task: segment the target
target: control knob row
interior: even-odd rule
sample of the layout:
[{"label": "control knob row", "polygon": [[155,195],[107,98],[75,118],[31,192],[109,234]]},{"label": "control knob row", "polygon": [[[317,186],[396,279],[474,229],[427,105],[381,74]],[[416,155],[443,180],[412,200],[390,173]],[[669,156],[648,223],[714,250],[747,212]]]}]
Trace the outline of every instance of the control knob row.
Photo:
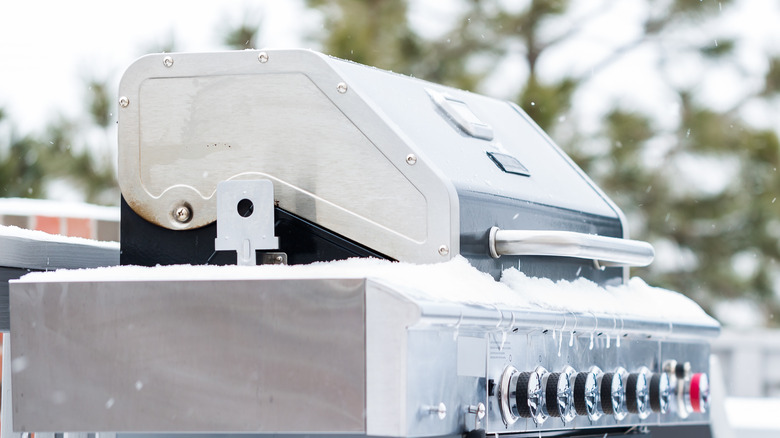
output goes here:
[{"label": "control knob row", "polygon": [[642,419],[646,418],[653,412],[665,413],[668,409],[671,390],[670,382],[667,373],[651,373],[645,366],[635,373],[629,373],[623,368],[619,368],[609,373],[604,373],[597,367],[593,367],[587,371],[577,373],[574,369],[568,366],[560,373],[550,373],[540,365],[530,372],[521,372],[509,365],[503,372],[499,387],[499,403],[504,421],[507,425],[514,423],[520,418],[531,418],[537,424],[541,424],[550,417],[558,417],[565,423],[572,421],[576,415],[586,416],[592,421],[598,420],[603,414],[612,415],[619,421],[626,417],[629,413],[637,414]]}]

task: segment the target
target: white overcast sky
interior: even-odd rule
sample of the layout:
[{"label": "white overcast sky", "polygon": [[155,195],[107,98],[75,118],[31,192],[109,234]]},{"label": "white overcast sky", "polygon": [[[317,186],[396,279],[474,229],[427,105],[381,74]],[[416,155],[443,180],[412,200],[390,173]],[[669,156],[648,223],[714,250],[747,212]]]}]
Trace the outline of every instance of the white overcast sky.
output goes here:
[{"label": "white overcast sky", "polygon": [[254,17],[261,17],[263,26],[262,44],[275,47],[298,47],[307,45],[301,37],[309,31],[303,27],[317,23],[303,15],[300,1],[216,1],[154,0],[111,1],[97,0],[34,0],[14,1],[8,0],[0,3],[0,104],[23,132],[39,128],[57,112],[75,113],[84,107],[78,102],[85,96],[84,79],[93,74],[113,77],[117,82],[126,67],[150,48],[160,46],[173,34],[178,49],[185,51],[206,51],[223,49],[218,44],[224,28],[240,23],[245,12]]},{"label": "white overcast sky", "polygon": [[[59,112],[71,116],[83,113],[84,80],[93,74],[118,81],[127,65],[151,47],[159,46],[173,33],[178,50],[191,51],[216,50],[224,28],[237,25],[245,13],[262,19],[261,45],[274,48],[309,47],[305,35],[316,32],[321,24],[316,15],[302,7],[302,0],[220,1],[150,0],[115,1],[95,0],[6,0],[0,4],[0,107],[4,108],[22,134],[39,130]],[[742,36],[741,57],[748,68],[760,72],[766,68],[765,53],[780,54],[780,2],[765,0],[739,0],[737,8],[726,8],[714,34]],[[673,102],[666,102],[657,94],[659,78],[652,75],[652,55],[639,52],[602,74],[581,97],[596,106],[606,107],[623,100],[636,101],[638,105],[665,112]],[[607,53],[609,46],[630,37],[637,29],[634,25],[643,12],[644,0],[623,0],[610,3],[613,13],[561,50],[578,55],[581,60]],[[455,1],[412,1],[412,24],[434,34],[440,31]],[[727,106],[733,95],[756,83],[733,81],[727,72],[701,84],[714,104]],[[506,76],[524,74],[518,63],[507,62],[495,67],[496,75],[483,92],[507,98],[506,83],[521,83],[515,80],[503,80]],[[553,75],[587,67],[587,60],[571,65],[573,57],[564,55],[548,63],[542,73]],[[680,65],[681,76],[699,77],[695,65]],[[765,117],[767,123],[780,123],[780,116],[757,112],[756,117]],[[591,0],[574,1],[575,8],[585,8],[602,3]],[[503,0],[509,4],[523,5],[526,0]]]}]

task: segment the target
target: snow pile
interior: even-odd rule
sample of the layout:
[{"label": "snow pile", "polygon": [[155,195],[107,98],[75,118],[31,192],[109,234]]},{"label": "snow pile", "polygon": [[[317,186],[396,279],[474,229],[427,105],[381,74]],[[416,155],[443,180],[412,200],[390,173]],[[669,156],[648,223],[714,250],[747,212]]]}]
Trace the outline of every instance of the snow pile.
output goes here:
[{"label": "snow pile", "polygon": [[29,241],[37,243],[41,242],[48,243],[59,243],[91,246],[119,250],[119,242],[109,242],[99,241],[77,237],[72,237],[47,233],[42,231],[32,230],[12,226],[0,225],[0,242],[7,239],[19,241]]},{"label": "snow pile", "polygon": [[78,270],[60,270],[52,272],[32,273],[21,278],[25,282],[161,281],[251,280],[262,279],[316,279],[367,278],[398,286],[413,298],[429,301],[452,302],[484,306],[497,306],[517,309],[542,310],[609,315],[631,316],[655,320],[659,319],[695,322],[711,325],[717,323],[693,301],[678,293],[649,286],[639,278],[631,279],[627,285],[604,288],[584,278],[570,282],[528,277],[514,268],[505,271],[500,282],[471,266],[465,258],[459,256],[448,262],[426,265],[419,265],[374,259],[353,259],[342,261],[316,263],[309,265],[219,266],[194,266],[188,265],[147,267],[123,266]]},{"label": "snow pile", "polygon": [[589,313],[634,316],[653,319],[661,318],[680,321],[694,321],[710,324],[716,323],[697,303],[680,293],[647,285],[641,278],[633,277],[626,285],[602,287],[587,279],[581,278],[572,282],[564,281],[555,282],[542,278],[530,278],[513,267],[503,272],[501,282],[506,284],[514,291],[522,294],[531,303],[546,310],[569,311],[575,309],[582,313]]}]

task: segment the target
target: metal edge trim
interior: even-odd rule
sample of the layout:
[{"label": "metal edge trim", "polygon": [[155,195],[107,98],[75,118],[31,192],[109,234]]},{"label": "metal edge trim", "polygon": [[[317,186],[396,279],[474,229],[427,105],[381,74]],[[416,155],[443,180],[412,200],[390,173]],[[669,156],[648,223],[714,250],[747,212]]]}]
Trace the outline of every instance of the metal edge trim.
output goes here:
[{"label": "metal edge trim", "polygon": [[3,251],[0,251],[0,266],[25,269],[38,270],[93,268],[119,265],[120,247],[112,248],[84,243],[72,243],[27,239],[19,237],[3,236],[0,240],[3,246]]}]

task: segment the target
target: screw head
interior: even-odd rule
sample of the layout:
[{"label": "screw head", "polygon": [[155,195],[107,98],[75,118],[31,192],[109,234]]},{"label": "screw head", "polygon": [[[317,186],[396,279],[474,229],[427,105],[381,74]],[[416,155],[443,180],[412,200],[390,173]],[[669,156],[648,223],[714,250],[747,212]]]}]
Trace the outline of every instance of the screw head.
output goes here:
[{"label": "screw head", "polygon": [[438,252],[441,256],[445,256],[449,254],[449,250],[448,246],[444,245],[443,245],[439,247]]},{"label": "screw head", "polygon": [[175,208],[173,212],[174,219],[180,223],[184,223],[188,222],[191,218],[192,214],[191,210],[187,205],[182,205]]},{"label": "screw head", "polygon": [[121,96],[119,100],[119,105],[124,108],[126,108],[128,105],[129,107],[129,99],[125,96]]},{"label": "screw head", "polygon": [[341,82],[337,85],[337,89],[339,93],[343,94],[347,92],[348,88],[346,83],[342,82]]},{"label": "screw head", "polygon": [[447,410],[446,406],[442,401],[436,408],[435,412],[436,412],[437,416],[440,420],[444,420],[446,418]]},{"label": "screw head", "polygon": [[416,155],[412,154],[408,154],[406,158],[406,161],[408,165],[412,165],[416,164],[417,160],[417,159]]},{"label": "screw head", "polygon": [[258,55],[258,60],[260,63],[264,63],[268,62],[269,58],[268,54],[265,52],[260,52]]},{"label": "screw head", "polygon": [[170,56],[165,56],[163,59],[163,65],[166,67],[171,68],[174,63],[174,61],[172,57]]}]

